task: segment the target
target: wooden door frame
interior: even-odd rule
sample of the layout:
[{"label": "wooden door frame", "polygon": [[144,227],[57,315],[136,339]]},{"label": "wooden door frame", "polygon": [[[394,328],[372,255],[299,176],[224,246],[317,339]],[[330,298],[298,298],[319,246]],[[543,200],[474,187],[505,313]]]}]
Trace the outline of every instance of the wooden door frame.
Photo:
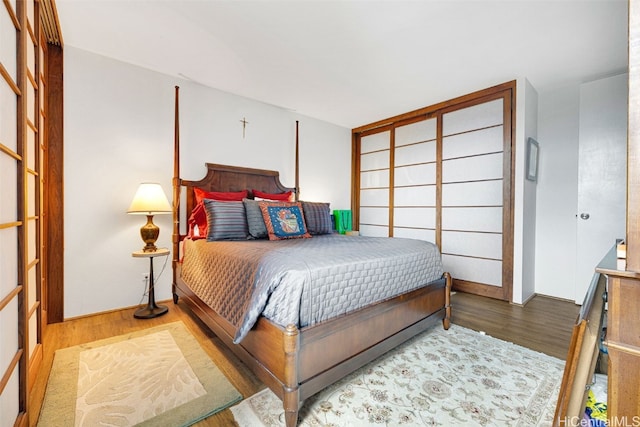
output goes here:
[{"label": "wooden door frame", "polygon": [[640,221],[637,220],[640,216],[640,16],[640,0],[630,0],[629,5],[629,98],[628,125],[627,198],[627,232],[626,236],[627,250],[627,269],[633,271],[640,272]]},{"label": "wooden door frame", "polygon": [[48,323],[56,323],[64,321],[64,173],[64,158],[63,154],[64,143],[63,120],[64,116],[63,101],[63,47],[60,45],[48,44],[46,52],[47,74],[46,78],[48,83],[46,96],[46,103],[47,119],[45,132],[47,136],[45,155],[46,183],[44,194],[45,212],[44,230],[45,229],[44,243],[47,263],[43,270],[46,277],[46,306]]}]

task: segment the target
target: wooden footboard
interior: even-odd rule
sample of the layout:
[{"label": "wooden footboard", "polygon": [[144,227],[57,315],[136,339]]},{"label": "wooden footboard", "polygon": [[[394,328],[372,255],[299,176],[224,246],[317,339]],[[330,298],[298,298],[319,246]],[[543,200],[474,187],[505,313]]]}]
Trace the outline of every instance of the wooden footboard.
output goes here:
[{"label": "wooden footboard", "polygon": [[450,297],[451,279],[447,272],[441,280],[406,294],[306,328],[298,329],[293,325],[283,328],[262,317],[240,344],[233,344],[234,328],[197,297],[181,280],[178,264],[176,278],[173,288],[175,303],[181,297],[198,317],[283,401],[287,427],[296,426],[300,405],[304,400],[421,332],[438,321],[442,320],[444,328],[448,329],[450,322]]}]

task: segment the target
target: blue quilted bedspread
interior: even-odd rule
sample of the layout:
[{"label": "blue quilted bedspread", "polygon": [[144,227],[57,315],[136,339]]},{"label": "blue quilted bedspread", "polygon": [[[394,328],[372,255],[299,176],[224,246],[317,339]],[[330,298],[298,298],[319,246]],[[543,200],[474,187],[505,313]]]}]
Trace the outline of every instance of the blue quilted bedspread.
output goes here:
[{"label": "blue quilted bedspread", "polygon": [[440,278],[443,273],[440,253],[433,243],[414,239],[332,235],[315,236],[310,239],[234,241],[185,241],[182,279],[201,299],[236,327],[235,342],[240,342],[261,315],[282,326],[292,324],[299,328],[311,325],[418,288]]}]

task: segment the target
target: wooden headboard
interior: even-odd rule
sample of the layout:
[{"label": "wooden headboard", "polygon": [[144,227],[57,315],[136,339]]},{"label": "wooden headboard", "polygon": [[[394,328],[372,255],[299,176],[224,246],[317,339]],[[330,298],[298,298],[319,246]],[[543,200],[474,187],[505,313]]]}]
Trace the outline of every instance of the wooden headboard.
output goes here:
[{"label": "wooden headboard", "polygon": [[198,181],[183,180],[178,177],[174,177],[174,187],[173,216],[174,220],[173,233],[173,258],[176,263],[179,259],[180,247],[179,243],[184,239],[185,235],[180,233],[180,205],[181,189],[185,188],[186,204],[184,218],[188,220],[195,206],[196,201],[193,189],[197,187],[207,191],[227,192],[248,190],[248,197],[253,198],[252,189],[268,193],[278,193],[292,191],[295,195],[297,189],[283,186],[279,178],[279,172],[275,171],[216,164],[206,163],[207,171],[205,177]]},{"label": "wooden headboard", "polygon": [[249,197],[253,197],[251,190],[255,189],[267,193],[278,193],[292,191],[295,195],[295,200],[298,200],[299,189],[298,124],[296,120],[295,163],[295,187],[285,187],[280,181],[279,172],[275,171],[209,163],[205,163],[207,170],[206,175],[199,181],[184,180],[180,178],[179,107],[179,87],[176,85],[175,101],[174,167],[173,186],[173,235],[172,239],[173,247],[173,262],[177,263],[179,259],[179,243],[185,236],[180,234],[180,213],[181,193],[183,186],[186,191],[185,219],[189,218],[195,205],[195,199],[193,188],[197,187],[207,191],[227,192],[249,190]]},{"label": "wooden headboard", "polygon": [[186,209],[187,219],[190,215],[192,210],[195,206],[195,199],[193,188],[197,187],[207,191],[213,191],[224,192],[249,190],[249,198],[253,198],[252,189],[268,193],[278,193],[291,191],[295,194],[296,188],[286,187],[280,182],[279,176],[279,172],[275,171],[249,168],[225,165],[206,163],[207,172],[204,178],[198,181],[179,180],[179,184],[186,189]]}]

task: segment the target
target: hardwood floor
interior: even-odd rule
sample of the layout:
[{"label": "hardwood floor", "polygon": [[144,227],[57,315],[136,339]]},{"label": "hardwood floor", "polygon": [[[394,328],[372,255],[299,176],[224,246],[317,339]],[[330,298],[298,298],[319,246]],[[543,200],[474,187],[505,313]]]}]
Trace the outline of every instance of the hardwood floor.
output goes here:
[{"label": "hardwood floor", "polygon": [[[245,398],[266,387],[235,357],[229,349],[196,318],[184,304],[175,305],[171,302],[165,302],[169,307],[169,312],[164,316],[154,319],[140,320],[133,317],[134,308],[85,317],[47,326],[44,336],[44,358],[41,370],[31,391],[29,400],[30,426],[35,426],[41,406],[55,350],[175,321],[182,321],[192,333],[219,368]],[[571,330],[580,308],[571,302],[540,296],[536,296],[523,307],[492,299],[464,293],[457,293],[452,296],[452,323],[472,329],[485,332],[494,337],[521,345],[562,359],[566,358],[571,335]],[[225,410],[196,424],[201,427],[218,427],[235,425],[231,411]]]},{"label": "hardwood floor", "polygon": [[480,296],[458,292],[452,296],[452,322],[459,325],[478,331],[483,331],[492,336],[510,342],[565,360],[567,355],[573,326],[579,314],[580,307],[572,302],[538,295],[533,298],[524,306],[515,305],[507,302]]}]

